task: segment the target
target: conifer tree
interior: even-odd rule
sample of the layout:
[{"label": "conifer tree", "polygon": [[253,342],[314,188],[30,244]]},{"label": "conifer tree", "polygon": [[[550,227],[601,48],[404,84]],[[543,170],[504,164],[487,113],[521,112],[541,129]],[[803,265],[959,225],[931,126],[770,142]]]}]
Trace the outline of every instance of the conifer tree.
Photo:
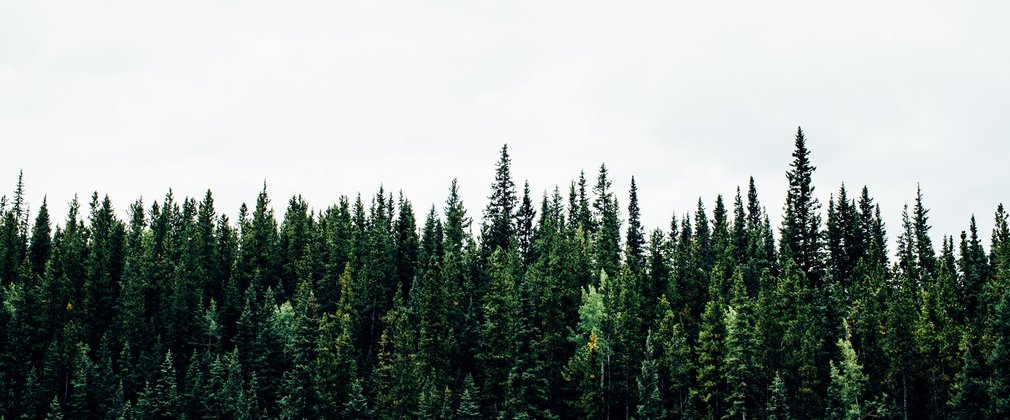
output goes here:
[{"label": "conifer tree", "polygon": [[638,201],[638,191],[634,177],[632,177],[629,195],[628,218],[628,225],[626,237],[626,256],[625,261],[632,273],[639,276],[643,274],[645,269],[645,250],[646,252],[645,233],[641,221],[641,213]]},{"label": "conifer tree", "polygon": [[987,365],[990,370],[990,378],[987,385],[987,392],[989,400],[989,406],[986,414],[991,418],[1004,418],[1010,415],[1010,289],[1006,289],[995,306],[993,335],[994,342],[987,359]]},{"label": "conifer tree", "polygon": [[698,255],[699,263],[702,270],[707,273],[711,272],[715,264],[717,256],[715,252],[715,245],[712,236],[711,227],[709,223],[703,201],[699,198],[695,215],[694,234]]},{"label": "conifer tree", "polygon": [[648,325],[659,316],[656,308],[660,296],[667,292],[672,272],[670,263],[672,259],[670,245],[665,239],[665,235],[659,228],[651,233],[648,245],[647,272],[643,277],[641,282],[642,290],[644,324]]},{"label": "conifer tree", "polygon": [[32,230],[31,241],[28,250],[28,258],[31,268],[31,272],[36,276],[41,276],[45,273],[46,264],[49,258],[52,247],[51,226],[46,198],[44,198],[37,215]]},{"label": "conifer tree", "polygon": [[481,231],[481,238],[485,256],[489,257],[497,247],[506,250],[512,249],[512,241],[516,239],[516,218],[517,201],[514,183],[510,172],[511,160],[508,153],[507,145],[503,145],[498,163],[497,163],[495,179],[492,185],[492,190],[489,201],[484,213],[484,224]]},{"label": "conifer tree", "polygon": [[793,418],[788,401],[788,397],[785,384],[781,374],[777,371],[771,384],[769,391],[770,396],[766,405],[765,412],[768,420],[789,420]]},{"label": "conifer tree", "polygon": [[732,225],[730,231],[730,241],[732,248],[732,254],[733,260],[740,264],[745,264],[749,262],[749,247],[748,243],[749,237],[749,233],[747,229],[747,217],[745,211],[743,200],[739,186],[738,185],[733,204],[733,216]]},{"label": "conifer tree", "polygon": [[952,242],[944,239],[943,254],[936,275],[931,279],[922,292],[914,333],[919,358],[930,361],[922,369],[930,389],[928,401],[929,411],[938,415],[946,415],[952,381],[961,363],[961,356],[958,347],[962,329],[957,319],[959,306],[956,294]]},{"label": "conifer tree", "polygon": [[724,412],[723,404],[724,394],[724,368],[723,363],[725,356],[724,342],[725,338],[724,307],[719,298],[715,297],[707,302],[702,317],[701,329],[697,341],[696,355],[697,361],[696,387],[691,391],[699,405],[699,410],[703,417],[714,418],[721,418]]},{"label": "conifer tree", "polygon": [[964,317],[970,322],[974,322],[980,314],[980,300],[983,296],[986,282],[991,275],[989,262],[980,242],[974,216],[972,215],[969,228],[969,235],[962,231],[959,249],[960,258],[957,262],[957,268],[960,273],[960,298],[964,306]]},{"label": "conifer tree", "polygon": [[524,184],[523,195],[517,214],[517,236],[519,248],[519,253],[522,259],[523,263],[527,265],[531,263],[533,259],[533,250],[534,226],[533,222],[536,215],[530,195],[529,184],[527,180]]},{"label": "conifer tree", "polygon": [[665,408],[661,400],[659,385],[659,374],[658,361],[655,359],[653,342],[651,332],[646,336],[645,354],[637,381],[638,399],[637,413],[640,418],[655,419],[666,418],[666,413]]},{"label": "conifer tree", "polygon": [[45,417],[46,420],[63,420],[64,418],[59,400],[55,395],[50,404],[48,412]]},{"label": "conifer tree", "polygon": [[689,410],[689,405],[692,365],[692,355],[683,326],[678,321],[665,295],[660,297],[655,340],[659,343],[657,360],[659,364],[662,398],[666,401],[672,415],[685,416]]},{"label": "conifer tree", "polygon": [[789,257],[795,260],[811,282],[816,285],[820,283],[820,271],[822,267],[822,258],[821,219],[818,211],[820,204],[814,195],[814,188],[811,182],[811,175],[816,168],[811,163],[809,157],[810,153],[806,146],[806,141],[802,129],[798,128],[795,140],[795,148],[792,155],[793,159],[789,170],[786,174],[789,184],[784,212],[783,225],[781,231],[782,251]]},{"label": "conifer tree", "polygon": [[318,339],[316,344],[317,352],[313,382],[316,387],[316,398],[320,402],[316,410],[317,416],[329,418],[340,414],[346,401],[345,397],[350,394],[350,386],[353,379],[357,377],[356,356],[351,337],[350,300],[354,291],[350,288],[351,280],[349,264],[340,279],[341,291],[336,313],[324,315],[320,322]]},{"label": "conifer tree", "polygon": [[572,213],[571,221],[573,225],[579,228],[587,235],[595,233],[596,229],[590,208],[590,204],[587,192],[587,182],[584,171],[580,171],[578,183],[578,198],[577,207],[573,208]]},{"label": "conifer tree", "polygon": [[969,329],[963,332],[960,347],[962,356],[960,369],[956,375],[952,398],[949,402],[952,418],[964,420],[982,418],[987,415],[987,385],[983,376],[983,358],[978,354],[977,343],[977,338]]},{"label": "conifer tree", "polygon": [[363,387],[361,379],[356,379],[351,382],[349,392],[340,417],[351,420],[363,420],[372,418],[372,411],[369,407],[366,399],[363,393]]},{"label": "conifer tree", "polygon": [[490,414],[501,411],[511,363],[515,355],[513,351],[517,334],[516,327],[520,309],[515,278],[516,266],[516,256],[511,251],[495,250],[489,262],[489,289],[483,300],[483,322],[481,328],[480,352],[477,356],[483,375],[483,388],[481,394],[485,399],[481,404]]},{"label": "conifer tree", "polygon": [[459,420],[475,420],[480,418],[480,414],[479,403],[480,397],[471,374],[467,374],[464,380],[458,408],[456,411],[456,418]]},{"label": "conifer tree", "polygon": [[723,358],[724,374],[728,390],[725,396],[725,417],[738,418],[747,418],[749,413],[754,413],[753,406],[756,394],[753,389],[757,375],[758,363],[755,356],[756,340],[753,330],[752,312],[744,284],[742,272],[738,269],[734,275],[734,283],[732,289],[732,299],[725,312],[724,321],[726,331],[724,340],[725,352]]},{"label": "conifer tree", "polygon": [[409,296],[410,291],[414,277],[419,265],[426,262],[419,259],[419,241],[414,213],[410,201],[403,197],[402,191],[398,203],[398,216],[395,226],[396,235],[394,244],[395,252],[394,264],[400,292],[405,296]]},{"label": "conifer tree", "polygon": [[[413,416],[417,407],[417,391],[421,384],[418,372],[419,364],[416,358],[415,348],[416,344],[416,333],[409,322],[407,310],[401,295],[394,300],[394,305],[384,317],[383,322],[386,326],[381,338],[377,366],[373,374],[374,394],[374,409],[379,416],[385,418],[408,418]],[[431,373],[428,380],[429,386],[437,388],[436,379]]]},{"label": "conifer tree", "polygon": [[597,270],[605,270],[609,276],[616,276],[620,271],[620,224],[617,201],[611,189],[611,183],[606,166],[601,165],[594,191],[596,197],[593,203],[593,224],[596,228],[594,240],[594,251]]}]

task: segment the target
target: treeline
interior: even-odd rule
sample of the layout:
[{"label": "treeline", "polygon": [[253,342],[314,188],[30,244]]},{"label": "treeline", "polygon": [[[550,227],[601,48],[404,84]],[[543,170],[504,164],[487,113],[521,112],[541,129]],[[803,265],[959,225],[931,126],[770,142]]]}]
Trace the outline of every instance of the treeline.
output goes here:
[{"label": "treeline", "polygon": [[291,199],[279,225],[264,187],[251,210],[243,204],[235,221],[217,212],[210,191],[200,200],[167,195],[161,202],[130,204],[126,221],[118,219],[110,200],[94,194],[84,209],[75,197],[64,222],[54,228],[45,201],[30,218],[20,178],[14,195],[0,205],[0,401],[5,418],[378,418],[641,418],[847,418],[1009,418],[1010,406],[1010,233],[1002,204],[997,210],[989,252],[980,243],[974,217],[959,238],[943,237],[935,250],[921,190],[904,213],[893,254],[879,211],[866,188],[853,195],[842,186],[822,209],[811,181],[814,170],[802,131],[797,132],[782,223],[774,228],[752,182],[731,198],[717,197],[710,213],[700,199],[696,211],[673,217],[668,228],[647,232],[642,224],[634,178],[623,207],[604,165],[591,183],[585,176],[534,201],[527,184],[518,192],[504,146],[487,206],[477,225],[452,182],[443,210],[423,209],[420,223],[409,201],[380,189],[372,198],[348,198],[317,212],[298,196]]}]

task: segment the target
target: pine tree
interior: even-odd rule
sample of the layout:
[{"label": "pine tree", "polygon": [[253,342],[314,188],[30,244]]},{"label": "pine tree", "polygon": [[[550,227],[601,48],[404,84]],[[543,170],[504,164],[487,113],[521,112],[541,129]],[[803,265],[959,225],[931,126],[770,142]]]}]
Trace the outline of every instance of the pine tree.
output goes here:
[{"label": "pine tree", "polygon": [[847,296],[848,291],[855,266],[859,259],[865,257],[865,243],[860,226],[859,214],[855,202],[849,199],[843,183],[838,193],[837,200],[829,200],[827,229],[825,233],[830,264],[829,269],[831,281],[838,286],[840,292]]},{"label": "pine tree", "polygon": [[696,355],[697,361],[696,387],[692,391],[703,417],[712,418],[721,418],[724,412],[723,403],[724,378],[723,363],[725,353],[724,342],[725,338],[724,307],[717,297],[707,301],[702,318],[701,328],[697,341]]},{"label": "pine tree", "polygon": [[154,385],[152,397],[150,415],[155,418],[160,418],[169,419],[178,418],[182,413],[181,408],[181,401],[177,386],[177,379],[172,354],[169,350],[166,355]]},{"label": "pine tree", "polygon": [[648,247],[647,271],[643,276],[641,284],[642,288],[643,308],[643,324],[649,325],[659,316],[657,303],[659,299],[668,289],[672,273],[671,261],[672,262],[671,248],[661,229],[655,229],[650,236]]},{"label": "pine tree", "polygon": [[636,275],[643,275],[645,268],[645,235],[641,221],[641,213],[638,201],[638,191],[634,177],[632,177],[629,195],[628,220],[628,227],[626,237],[626,256],[625,260],[631,272]]},{"label": "pine tree", "polygon": [[446,252],[454,252],[458,254],[462,251],[465,240],[467,236],[471,221],[466,215],[466,211],[461,198],[460,199],[457,180],[453,179],[451,184],[449,197],[447,199],[444,212],[445,218],[445,241],[444,248]]},{"label": "pine tree", "polygon": [[461,394],[458,408],[456,411],[456,418],[459,420],[475,420],[480,418],[480,414],[479,403],[480,397],[471,374],[467,374],[463,383],[463,390]]},{"label": "pine tree", "polygon": [[689,412],[689,386],[692,382],[692,353],[682,324],[678,323],[676,315],[673,311],[665,295],[662,295],[658,303],[660,316],[657,320],[656,340],[659,344],[660,354],[657,358],[661,374],[660,378],[664,385],[660,385],[663,399],[670,402],[672,407],[671,414],[683,417]]},{"label": "pine tree", "polygon": [[[421,384],[416,349],[416,333],[408,319],[407,309],[401,295],[394,300],[394,305],[383,318],[383,323],[386,327],[380,339],[380,348],[378,356],[378,364],[373,374],[375,394],[373,407],[377,415],[384,418],[411,418],[417,408],[417,391]],[[430,386],[438,387],[434,375],[429,375],[428,381]]]},{"label": "pine tree", "polygon": [[960,258],[957,262],[957,267],[960,273],[959,296],[964,306],[964,317],[971,322],[975,322],[980,314],[980,301],[983,297],[986,281],[991,275],[989,262],[980,242],[974,216],[971,216],[969,235],[962,231],[960,245]]},{"label": "pine tree", "polygon": [[510,172],[511,160],[508,153],[507,145],[503,145],[496,169],[495,181],[492,185],[492,190],[489,201],[484,213],[484,224],[482,228],[482,244],[485,256],[490,256],[497,247],[506,250],[510,250],[516,233],[516,215],[517,201],[514,183]]},{"label": "pine tree", "polygon": [[32,229],[31,242],[28,251],[28,259],[31,266],[31,272],[36,276],[41,276],[45,273],[46,264],[50,256],[52,247],[51,226],[46,198],[44,198],[37,215]]},{"label": "pine tree", "polygon": [[483,377],[483,388],[481,393],[485,400],[481,405],[490,413],[501,411],[512,360],[517,356],[513,351],[517,333],[516,328],[520,310],[515,279],[516,265],[516,256],[511,252],[503,250],[495,250],[489,262],[489,289],[483,300],[483,322],[481,328],[480,352],[477,356]]},{"label": "pine tree", "polygon": [[49,410],[45,417],[46,420],[63,420],[64,418],[60,404],[59,400],[55,395],[50,404]]},{"label": "pine tree", "polygon": [[529,183],[527,180],[524,185],[522,201],[517,214],[517,236],[520,255],[524,264],[529,265],[533,259],[533,241],[534,233],[533,224],[536,214],[530,196]]},{"label": "pine tree", "polygon": [[319,402],[316,411],[317,417],[330,418],[338,416],[343,408],[346,396],[350,394],[351,381],[357,376],[356,352],[351,339],[350,301],[354,292],[350,287],[351,280],[349,264],[340,279],[341,291],[336,314],[325,314],[320,321],[318,338],[316,344],[316,357],[313,382],[316,388],[316,398]]},{"label": "pine tree", "polygon": [[921,368],[926,375],[929,388],[928,410],[939,415],[947,415],[946,404],[949,399],[952,380],[961,362],[961,356],[958,347],[962,328],[957,320],[959,308],[955,287],[954,259],[952,242],[944,239],[943,256],[940,260],[936,275],[929,282],[921,293],[921,299],[918,316],[915,322],[914,334],[918,352],[918,359],[932,361]]},{"label": "pine tree", "polygon": [[698,256],[701,269],[706,273],[711,272],[715,264],[717,256],[715,252],[715,244],[712,238],[711,226],[707,216],[703,201],[699,198],[695,215],[694,234],[697,247]]},{"label": "pine tree", "polygon": [[[745,210],[740,188],[738,186],[733,205],[733,217],[732,226],[730,230],[730,242],[732,249],[732,257],[735,262],[742,265],[747,264],[749,259],[749,233],[747,229],[747,217]],[[757,291],[756,287],[752,290]]]},{"label": "pine tree", "polygon": [[368,406],[367,401],[363,393],[362,380],[356,379],[351,382],[349,392],[341,414],[342,418],[354,420],[372,419],[372,411]]},{"label": "pine tree", "polygon": [[646,419],[660,419],[666,417],[666,412],[661,399],[659,384],[659,371],[658,362],[654,356],[654,347],[651,332],[646,336],[645,354],[637,381],[638,399],[639,403],[637,407],[638,417]]},{"label": "pine tree", "polygon": [[747,418],[749,412],[754,412],[752,408],[755,397],[754,387],[758,362],[755,355],[756,341],[754,336],[752,316],[750,304],[743,281],[742,271],[738,270],[734,273],[733,298],[723,317],[726,330],[724,342],[725,350],[722,363],[728,391],[725,397],[726,418]]},{"label": "pine tree", "polygon": [[455,353],[455,347],[454,332],[450,323],[450,306],[452,299],[448,282],[442,281],[443,276],[438,259],[432,258],[428,262],[428,266],[424,273],[417,281],[418,286],[412,299],[418,302],[416,306],[417,330],[417,361],[423,372],[432,372],[437,378],[436,382],[439,388],[447,384],[454,364],[452,358]]},{"label": "pine tree", "polygon": [[924,207],[921,187],[917,187],[916,200],[915,200],[913,224],[915,241],[915,254],[917,258],[918,267],[921,269],[921,276],[918,280],[921,285],[925,279],[935,274],[936,259],[935,254],[929,234],[929,230],[931,227],[928,223],[928,210]]},{"label": "pine tree", "polygon": [[795,146],[791,168],[786,174],[789,184],[781,232],[781,246],[783,253],[795,260],[811,282],[817,286],[820,282],[820,274],[822,267],[822,244],[820,227],[821,219],[818,211],[820,204],[814,195],[814,188],[811,182],[811,175],[816,168],[811,164],[805,138],[802,129],[798,128],[795,140]]},{"label": "pine tree", "polygon": [[[919,240],[918,225],[924,221],[912,222],[907,216],[907,210],[903,221],[904,231],[898,240],[899,252],[899,272],[890,288],[886,304],[885,333],[882,338],[881,346],[885,353],[888,363],[886,374],[891,383],[903,417],[914,415],[914,410],[918,408],[916,401],[917,394],[915,387],[918,382],[915,349],[914,325],[921,294],[921,286],[929,276],[924,272],[922,263],[930,259],[930,255],[919,255],[923,248],[918,245]],[[917,209],[916,214],[925,214]]]},{"label": "pine tree", "polygon": [[395,229],[396,235],[394,244],[395,250],[395,271],[401,293],[405,296],[409,296],[413,280],[419,264],[426,262],[419,259],[419,241],[415,219],[410,201],[403,197],[403,193],[401,191],[398,205],[399,211]]},{"label": "pine tree", "polygon": [[0,284],[5,285],[18,282],[20,264],[27,251],[27,204],[24,199],[23,173],[19,173],[18,180],[10,208],[6,208],[6,197],[2,198],[4,203],[0,203]]},{"label": "pine tree", "polygon": [[594,240],[594,254],[596,262],[596,269],[606,271],[608,275],[615,276],[619,273],[620,261],[620,223],[618,211],[618,203],[611,190],[611,184],[606,166],[601,165],[594,192],[596,197],[593,203],[593,224],[596,228]]},{"label": "pine tree", "polygon": [[[418,402],[418,406],[416,414],[416,418],[429,420],[440,419],[441,409],[443,405],[443,397],[433,380],[428,380],[422,386],[419,392]],[[389,415],[388,418],[396,418]]]},{"label": "pine tree", "polygon": [[987,392],[982,363],[977,348],[977,339],[969,329],[963,333],[960,345],[962,357],[960,370],[956,374],[952,398],[949,402],[952,418],[964,420],[983,418],[987,415]]},{"label": "pine tree", "polygon": [[[596,229],[590,208],[590,205],[587,193],[587,182],[584,171],[580,171],[578,182],[578,198],[577,203],[573,198],[570,210],[570,219],[573,226],[582,231],[584,235],[591,235],[595,233]],[[574,190],[574,182],[573,184],[573,192]]]},{"label": "pine tree", "polygon": [[765,412],[768,420],[789,420],[793,418],[790,411],[786,387],[781,374],[777,371],[771,384],[769,391],[770,396],[766,405]]},{"label": "pine tree", "polygon": [[986,414],[991,418],[1005,418],[1010,416],[1010,289],[1006,289],[1003,293],[995,307],[994,332],[994,342],[987,359],[987,365],[990,371],[989,380],[987,387],[987,392],[990,403]]}]

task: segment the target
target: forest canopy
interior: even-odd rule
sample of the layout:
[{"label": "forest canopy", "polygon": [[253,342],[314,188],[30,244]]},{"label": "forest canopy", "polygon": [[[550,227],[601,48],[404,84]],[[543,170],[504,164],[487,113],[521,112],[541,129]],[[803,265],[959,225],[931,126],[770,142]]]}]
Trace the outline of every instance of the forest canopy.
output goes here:
[{"label": "forest canopy", "polygon": [[668,228],[648,230],[642,224],[635,178],[623,195],[603,164],[591,180],[584,174],[538,198],[513,178],[507,145],[501,149],[486,209],[467,209],[454,180],[443,204],[416,212],[408,198],[380,189],[371,196],[340,196],[335,204],[315,211],[299,196],[292,197],[278,220],[265,186],[251,208],[242,204],[235,221],[217,211],[211,191],[199,198],[167,196],[155,202],[133,201],[121,220],[109,197],[93,193],[85,204],[74,197],[63,221],[51,219],[45,199],[31,215],[20,176],[13,195],[0,201],[0,404],[4,418],[134,419],[221,418],[473,419],[482,418],[768,418],[1010,418],[1010,231],[1004,206],[996,206],[991,243],[984,247],[973,216],[960,236],[933,238],[922,189],[902,211],[902,226],[886,227],[867,186],[851,192],[843,185],[822,204],[814,192],[814,167],[803,130],[796,131],[782,220],[772,223],[752,177],[744,188],[671,218]]}]

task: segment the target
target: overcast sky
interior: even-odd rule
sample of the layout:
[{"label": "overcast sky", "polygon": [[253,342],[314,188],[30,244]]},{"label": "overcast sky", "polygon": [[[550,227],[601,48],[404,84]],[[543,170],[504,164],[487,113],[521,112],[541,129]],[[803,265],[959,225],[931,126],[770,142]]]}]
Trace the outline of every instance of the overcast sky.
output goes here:
[{"label": "overcast sky", "polygon": [[317,209],[335,202],[340,194],[372,194],[380,186],[405,192],[421,215],[434,202],[441,210],[451,179],[457,176],[471,216],[478,216],[486,201],[500,147],[509,144],[517,185],[527,178],[537,196],[559,183],[564,191],[583,168],[591,179],[605,161],[624,207],[631,175],[638,181],[643,217],[649,227],[667,226],[671,214],[692,211],[701,196],[710,211],[717,193],[731,196],[754,175],[761,198],[778,226],[796,126],[803,126],[815,166],[814,183],[822,202],[844,182],[854,192],[866,184],[881,205],[892,241],[897,236],[903,203],[913,201],[917,182],[923,187],[938,247],[940,234],[959,234],[974,212],[987,239],[998,202],[1010,203],[1010,1],[703,2],[487,1],[401,2],[359,1],[292,2],[228,1],[57,2],[10,0],[0,3],[0,184],[10,192],[22,168],[33,210],[46,193],[60,225],[72,195],[109,194],[120,211],[138,197],[160,200],[170,187],[178,195],[201,196],[208,187],[214,192],[219,209],[233,216],[242,202],[252,203],[264,180],[279,216],[291,195],[299,192]]}]

